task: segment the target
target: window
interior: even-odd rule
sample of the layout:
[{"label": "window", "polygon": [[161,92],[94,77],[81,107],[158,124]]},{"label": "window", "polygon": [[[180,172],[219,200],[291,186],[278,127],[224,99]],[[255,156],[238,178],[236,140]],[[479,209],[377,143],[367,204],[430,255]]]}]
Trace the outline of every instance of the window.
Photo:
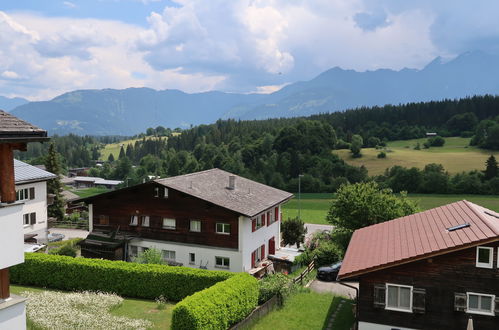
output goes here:
[{"label": "window", "polygon": [[138,216],[131,216],[130,225],[131,226],[137,226],[138,224]]},{"label": "window", "polygon": [[263,215],[259,215],[256,219],[256,230],[264,226],[265,224],[265,214],[261,214]]},{"label": "window", "polygon": [[201,230],[201,221],[197,220],[190,220],[190,231],[193,232],[200,232]]},{"label": "window", "polygon": [[217,223],[216,226],[216,233],[221,234],[230,234],[230,224],[224,223]]},{"label": "window", "polygon": [[189,253],[189,264],[195,264],[195,254],[193,253]]},{"label": "window", "polygon": [[159,189],[159,187],[155,187],[154,190],[154,197],[159,197],[160,192],[159,194],[160,187]]},{"label": "window", "polygon": [[23,225],[26,226],[32,225],[36,224],[36,212],[32,212],[32,213],[23,214]]},{"label": "window", "polygon": [[154,190],[154,197],[159,197],[168,198],[168,189],[165,187],[155,187]]},{"label": "window", "polygon": [[32,199],[34,199],[34,188],[23,188],[25,189],[21,189],[16,192],[16,200],[21,201]]},{"label": "window", "polygon": [[467,307],[466,311],[469,313],[489,315],[494,315],[494,304],[495,296],[493,295],[473,293],[467,292]]},{"label": "window", "polygon": [[30,219],[29,214],[24,214],[23,217],[23,223],[25,226],[30,225]]},{"label": "window", "polygon": [[483,268],[493,268],[493,248],[491,247],[479,247],[481,246],[477,247],[476,262],[476,267]]},{"label": "window", "polygon": [[229,268],[230,266],[230,259],[226,257],[217,257],[219,256],[215,257],[215,266],[219,268]]},{"label": "window", "polygon": [[149,227],[149,216],[140,216],[141,224],[141,226],[145,227]]},{"label": "window", "polygon": [[163,197],[166,198],[167,198],[169,197],[169,193],[168,188],[165,187],[164,189],[164,193]]},{"label": "window", "polygon": [[176,229],[176,221],[175,219],[167,218],[163,218],[163,228],[168,229]]},{"label": "window", "polygon": [[386,309],[391,310],[401,311],[408,312],[412,312],[412,286],[406,286],[390,284],[386,284],[387,288],[386,301]]},{"label": "window", "polygon": [[162,250],[163,258],[166,260],[175,261],[176,254],[175,251],[166,250]]}]

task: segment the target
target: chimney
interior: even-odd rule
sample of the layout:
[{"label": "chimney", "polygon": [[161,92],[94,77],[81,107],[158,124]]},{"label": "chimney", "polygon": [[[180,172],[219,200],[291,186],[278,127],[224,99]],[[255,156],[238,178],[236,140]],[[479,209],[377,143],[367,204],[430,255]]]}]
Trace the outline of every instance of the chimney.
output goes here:
[{"label": "chimney", "polygon": [[228,189],[230,190],[234,190],[235,188],[235,181],[236,177],[232,175],[230,176],[229,177],[229,184]]}]

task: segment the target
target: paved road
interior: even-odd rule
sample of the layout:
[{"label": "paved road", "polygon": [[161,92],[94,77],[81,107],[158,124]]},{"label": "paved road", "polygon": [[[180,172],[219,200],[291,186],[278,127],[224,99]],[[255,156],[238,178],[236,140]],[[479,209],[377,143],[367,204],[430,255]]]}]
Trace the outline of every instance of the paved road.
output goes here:
[{"label": "paved road", "polygon": [[311,224],[307,223],[305,225],[307,229],[307,237],[312,235],[314,232],[327,230],[332,232],[333,226],[331,225]]},{"label": "paved road", "polygon": [[[321,293],[333,293],[337,295],[348,297],[351,299],[354,299],[356,295],[356,291],[354,289],[344,286],[337,282],[326,282],[315,279],[310,285],[309,288],[314,291]],[[358,282],[344,282],[347,284],[358,288]]]}]

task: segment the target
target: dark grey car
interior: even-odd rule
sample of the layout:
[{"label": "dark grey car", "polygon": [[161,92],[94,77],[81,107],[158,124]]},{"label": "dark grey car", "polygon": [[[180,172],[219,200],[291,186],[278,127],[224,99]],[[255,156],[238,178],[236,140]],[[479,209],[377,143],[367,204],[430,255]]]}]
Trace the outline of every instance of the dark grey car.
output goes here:
[{"label": "dark grey car", "polygon": [[335,281],[338,274],[340,270],[342,262],[341,261],[328,266],[326,266],[318,268],[317,274],[317,278],[320,280],[327,281]]}]

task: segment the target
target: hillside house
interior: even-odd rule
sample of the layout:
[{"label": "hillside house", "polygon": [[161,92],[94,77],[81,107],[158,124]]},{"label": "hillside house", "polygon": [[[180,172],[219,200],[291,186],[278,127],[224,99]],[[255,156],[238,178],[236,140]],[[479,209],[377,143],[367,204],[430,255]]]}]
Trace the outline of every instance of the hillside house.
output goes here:
[{"label": "hillside house", "polygon": [[293,194],[240,177],[219,169],[213,169],[195,173],[151,181],[131,187],[125,188],[83,199],[88,205],[89,215],[93,229],[85,241],[81,243],[82,254],[87,257],[129,260],[145,249],[156,248],[162,251],[165,260],[172,264],[211,269],[222,269],[237,272],[246,271],[253,272],[259,269],[263,261],[279,248],[280,234],[281,206],[291,198]]},{"label": "hillside house", "polygon": [[23,202],[22,211],[22,221],[24,228],[24,234],[25,240],[41,242],[46,242],[47,226],[47,208],[48,204],[47,195],[47,181],[57,176],[39,168],[14,159],[14,165],[16,192],[16,201]]},{"label": "hillside house", "polygon": [[363,228],[354,232],[338,276],[340,280],[359,281],[358,312],[359,329],[466,329],[470,317],[472,317],[475,329],[499,329],[499,214],[467,201],[461,201],[397,219]]},{"label": "hillside house", "polygon": [[70,177],[65,183],[73,186],[77,189],[82,189],[96,187],[100,187],[108,189],[115,189],[118,185],[123,183],[123,181],[117,180],[109,180],[98,177],[78,176]]},{"label": "hillside house", "polygon": [[26,151],[28,142],[42,142],[48,140],[47,132],[7,113],[0,110],[0,329],[26,329],[25,299],[10,293],[9,268],[24,261],[23,216],[24,202],[17,200],[13,154],[14,150]]}]

